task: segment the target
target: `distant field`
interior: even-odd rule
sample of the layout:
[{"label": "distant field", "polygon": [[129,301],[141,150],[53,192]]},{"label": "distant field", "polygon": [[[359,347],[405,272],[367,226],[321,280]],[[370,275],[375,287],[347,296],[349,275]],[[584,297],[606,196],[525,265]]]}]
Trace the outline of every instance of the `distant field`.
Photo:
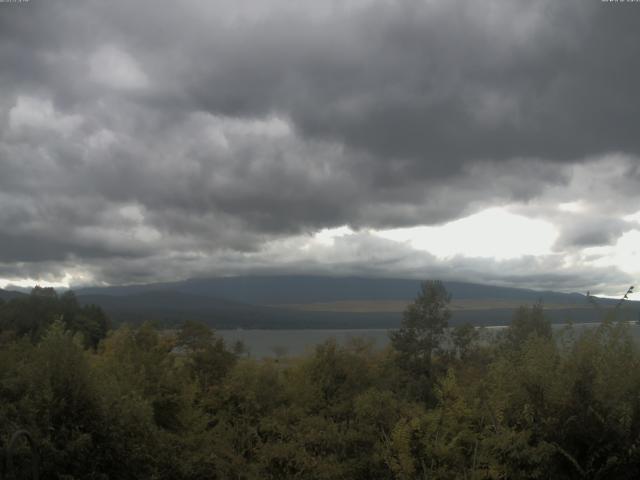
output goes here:
[{"label": "distant field", "polygon": [[[382,312],[387,313],[398,313],[404,311],[411,302],[402,300],[348,300],[331,302],[288,304],[278,304],[269,306],[285,309],[312,312],[335,312],[368,313]],[[530,305],[532,301],[522,300],[487,300],[469,299],[453,301],[450,306],[452,311],[465,311],[498,310],[502,309],[511,310],[515,309],[522,305]],[[545,304],[544,309],[549,310],[569,310],[592,308],[588,303],[583,304]]]}]

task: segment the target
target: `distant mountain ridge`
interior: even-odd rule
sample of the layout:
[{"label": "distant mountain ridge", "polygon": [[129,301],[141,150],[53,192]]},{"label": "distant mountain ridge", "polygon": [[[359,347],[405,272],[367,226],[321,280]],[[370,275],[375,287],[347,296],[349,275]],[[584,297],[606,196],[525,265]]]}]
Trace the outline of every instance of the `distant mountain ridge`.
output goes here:
[{"label": "distant mountain ridge", "polygon": [[0,289],[0,299],[6,301],[26,295],[26,294],[17,291]]},{"label": "distant mountain ridge", "polygon": [[[400,324],[402,308],[378,308],[379,305],[401,305],[414,299],[420,287],[420,280],[288,275],[278,276],[246,276],[200,279],[150,284],[86,288],[75,290],[81,302],[98,304],[116,321],[140,322],[146,320],[153,320],[172,325],[186,319],[201,320],[217,328],[393,328]],[[534,303],[541,300],[548,308],[548,317],[555,322],[567,321],[586,322],[598,320],[599,311],[589,307],[586,295],[533,290],[445,281],[445,285],[455,302],[472,307],[453,308],[452,325],[468,321],[477,325],[499,325],[508,323],[517,305]],[[614,305],[618,301],[613,299],[597,299],[605,307]],[[637,303],[629,303],[633,309],[640,311]]]},{"label": "distant mountain ridge", "polygon": [[[100,305],[115,323],[125,322],[138,324],[148,320],[172,327],[186,320],[198,320],[220,329],[249,328],[326,329],[351,328],[395,328],[400,324],[403,309],[415,298],[420,287],[420,280],[352,277],[334,277],[302,275],[245,276],[197,279],[174,282],[74,289],[80,303]],[[590,305],[586,296],[578,293],[564,293],[445,281],[446,288],[452,295],[452,325],[469,322],[475,325],[505,325],[510,321],[517,306],[531,304],[541,300],[546,307],[546,314],[552,322],[592,322],[601,319],[601,312]],[[640,320],[640,302],[628,302],[625,308],[629,319]],[[22,292],[0,289],[0,299],[6,301],[26,295]],[[611,308],[619,300],[599,298],[597,303],[606,308]]]},{"label": "distant mountain ridge", "polygon": [[[393,279],[354,277],[332,277],[301,275],[288,275],[284,276],[244,276],[203,279],[193,279],[177,282],[158,283],[105,287],[94,287],[75,290],[79,295],[98,294],[118,296],[136,294],[153,291],[170,291],[215,297],[233,301],[261,305],[310,303],[355,300],[414,300],[420,286],[420,281],[412,279]],[[563,293],[548,291],[539,291],[509,287],[500,287],[462,282],[444,281],[445,286],[454,299],[514,299],[532,302],[540,299],[549,303],[571,303],[586,302],[586,296],[578,293]],[[606,303],[611,300],[603,299]]]}]

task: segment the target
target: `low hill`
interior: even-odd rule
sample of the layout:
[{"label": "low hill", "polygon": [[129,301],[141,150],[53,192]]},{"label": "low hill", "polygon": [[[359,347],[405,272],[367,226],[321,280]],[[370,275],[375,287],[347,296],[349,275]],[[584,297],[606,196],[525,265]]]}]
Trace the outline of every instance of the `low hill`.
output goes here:
[{"label": "low hill", "polygon": [[26,295],[25,293],[9,290],[0,289],[0,299],[6,301]]}]

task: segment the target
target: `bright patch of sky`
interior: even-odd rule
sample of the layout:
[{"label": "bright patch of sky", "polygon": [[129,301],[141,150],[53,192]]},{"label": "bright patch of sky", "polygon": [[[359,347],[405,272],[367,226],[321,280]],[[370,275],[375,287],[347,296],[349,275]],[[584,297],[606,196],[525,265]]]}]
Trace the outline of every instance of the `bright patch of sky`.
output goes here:
[{"label": "bright patch of sky", "polygon": [[60,279],[46,278],[48,279],[40,278],[25,277],[15,278],[0,278],[0,288],[12,290],[20,289],[29,290],[35,286],[39,286],[45,288],[50,287],[62,290],[68,289],[72,284],[86,282],[92,279],[87,272],[76,270],[72,271],[67,271]]},{"label": "bright patch of sky", "polygon": [[[582,251],[585,256],[593,255],[595,259],[590,264],[600,267],[616,267],[636,278],[640,278],[640,230],[632,230],[623,234],[618,240],[615,245],[589,248]],[[640,285],[635,285],[637,292],[629,297],[634,300],[640,300]]]},{"label": "bright patch of sky", "polygon": [[558,209],[562,211],[573,213],[577,213],[584,212],[586,209],[585,205],[582,202],[576,201],[572,202],[569,202],[558,204]]},{"label": "bright patch of sky", "polygon": [[376,231],[375,234],[387,239],[408,244],[418,250],[425,250],[440,258],[447,258],[459,255],[469,257],[488,257],[500,260],[516,258],[528,255],[543,255],[552,253],[552,247],[559,234],[552,224],[541,220],[533,219],[511,213],[504,208],[491,208],[475,214],[440,226],[422,226]]},{"label": "bright patch of sky", "polygon": [[303,248],[307,249],[311,247],[314,242],[320,245],[327,246],[333,246],[335,243],[335,239],[343,236],[350,235],[355,233],[351,228],[345,225],[340,227],[334,228],[330,228],[323,229],[313,235],[313,242],[305,244]]}]

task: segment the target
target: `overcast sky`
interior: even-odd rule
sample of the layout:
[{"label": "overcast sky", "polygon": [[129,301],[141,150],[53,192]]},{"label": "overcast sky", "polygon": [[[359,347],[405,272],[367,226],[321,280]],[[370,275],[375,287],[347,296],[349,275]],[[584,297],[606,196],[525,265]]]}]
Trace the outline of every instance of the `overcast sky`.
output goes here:
[{"label": "overcast sky", "polygon": [[57,285],[116,284],[247,273],[314,273],[451,279],[556,290],[618,294],[640,279],[640,3],[593,0],[340,0],[194,0],[168,1],[24,0],[20,3],[0,3],[0,285],[37,283]]}]

